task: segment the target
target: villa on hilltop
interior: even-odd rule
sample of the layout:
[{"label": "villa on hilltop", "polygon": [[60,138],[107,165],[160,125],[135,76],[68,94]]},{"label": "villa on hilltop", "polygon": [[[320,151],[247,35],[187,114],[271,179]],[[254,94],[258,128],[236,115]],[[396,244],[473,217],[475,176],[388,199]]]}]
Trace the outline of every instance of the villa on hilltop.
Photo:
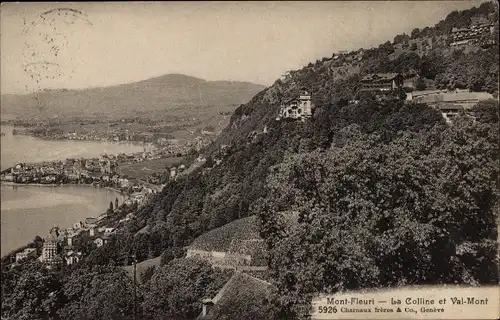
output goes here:
[{"label": "villa on hilltop", "polygon": [[313,106],[311,100],[311,96],[309,92],[304,90],[298,97],[294,97],[287,100],[281,105],[278,117],[277,116],[276,120],[280,120],[284,118],[294,119],[303,121],[307,118],[309,118],[312,116],[312,112]]}]

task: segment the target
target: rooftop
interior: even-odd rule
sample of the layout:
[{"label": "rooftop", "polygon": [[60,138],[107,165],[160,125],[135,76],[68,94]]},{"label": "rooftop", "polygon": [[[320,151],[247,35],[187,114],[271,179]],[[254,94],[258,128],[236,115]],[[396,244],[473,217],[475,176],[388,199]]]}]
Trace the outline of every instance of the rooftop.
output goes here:
[{"label": "rooftop", "polygon": [[363,77],[362,80],[363,81],[374,81],[387,80],[391,80],[395,78],[400,74],[396,73],[376,73],[374,74],[369,74]]},{"label": "rooftop", "polygon": [[485,24],[489,24],[490,22],[486,17],[482,16],[474,16],[470,18],[471,24],[472,25],[478,25]]},{"label": "rooftop", "polygon": [[110,236],[104,235],[100,235],[96,237],[96,241],[98,239],[106,240],[110,240],[111,238]]},{"label": "rooftop", "polygon": [[490,93],[484,92],[447,92],[445,93],[436,94],[432,95],[422,96],[420,101],[424,103],[450,102],[455,102],[470,100],[474,100],[483,101],[493,99],[495,98]]},{"label": "rooftop", "polygon": [[411,93],[414,97],[419,96],[433,94],[438,94],[442,93],[447,90],[434,89],[436,90],[422,90],[420,91],[416,90],[411,92]]},{"label": "rooftop", "polygon": [[453,33],[458,32],[466,32],[471,30],[467,28],[455,28],[455,26],[452,30]]},{"label": "rooftop", "polygon": [[208,313],[203,319],[220,319],[221,315],[228,319],[264,319],[266,316],[263,306],[265,304],[265,300],[269,299],[272,284],[260,279],[254,277],[242,272],[236,272],[212,300],[214,305]]}]

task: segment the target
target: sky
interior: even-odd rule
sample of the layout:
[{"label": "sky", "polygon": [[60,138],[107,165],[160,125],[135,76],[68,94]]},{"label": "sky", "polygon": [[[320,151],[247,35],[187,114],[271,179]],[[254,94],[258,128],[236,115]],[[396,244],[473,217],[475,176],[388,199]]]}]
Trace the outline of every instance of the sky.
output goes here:
[{"label": "sky", "polygon": [[1,3],[0,23],[1,74],[0,93],[27,93],[47,88],[66,88],[70,89],[107,86],[133,82],[171,73],[180,73],[208,80],[223,80],[246,81],[269,86],[286,71],[298,69],[307,64],[339,51],[373,47],[393,38],[397,34],[436,24],[452,11],[468,9],[485,1],[402,1],[248,2],[176,2],[38,3]]}]

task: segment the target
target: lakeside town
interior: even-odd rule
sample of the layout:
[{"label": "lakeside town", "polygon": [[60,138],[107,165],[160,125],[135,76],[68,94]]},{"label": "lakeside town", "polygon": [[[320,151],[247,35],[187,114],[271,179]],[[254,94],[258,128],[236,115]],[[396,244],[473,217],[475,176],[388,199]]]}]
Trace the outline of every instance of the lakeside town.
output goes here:
[{"label": "lakeside town", "polygon": [[[66,140],[89,141],[111,142],[122,143],[139,143],[148,147],[150,153],[149,157],[153,158],[177,156],[188,152],[193,148],[198,150],[212,142],[216,135],[213,131],[213,127],[211,127],[195,130],[188,130],[188,137],[181,139],[174,138],[170,135],[165,134],[146,132],[130,132],[126,129],[121,128],[108,130],[103,132],[96,130],[78,132],[74,130],[66,132],[54,128],[49,124],[37,128],[29,127],[15,126],[12,132],[13,135],[26,135],[48,140]],[[7,124],[12,124],[8,121]]]},{"label": "lakeside town", "polygon": [[[109,188],[126,195],[133,201],[143,202],[147,195],[160,191],[167,179],[173,179],[185,169],[185,164],[180,164],[182,157],[164,158],[154,151],[147,151],[145,147],[143,152],[126,154],[122,153],[116,155],[112,154],[103,154],[98,158],[83,158],[48,161],[37,163],[20,163],[3,171],[0,175],[0,181],[5,183],[22,184],[57,185],[78,184]],[[143,170],[155,163],[159,165],[163,164],[163,169],[160,165],[159,169],[150,175],[148,171],[139,175],[131,176],[134,172],[129,172],[125,169],[138,163]],[[199,156],[195,161],[204,162],[203,156]]]},{"label": "lakeside town", "polygon": [[[20,263],[25,260],[33,257],[38,259],[49,268],[65,265],[71,265],[80,261],[84,254],[88,252],[92,248],[98,248],[109,242],[110,236],[117,230],[113,227],[108,227],[106,224],[109,214],[114,211],[109,210],[97,217],[88,217],[83,221],[76,222],[72,227],[66,228],[53,227],[49,232],[45,239],[39,238],[40,242],[31,244],[24,248],[11,257],[11,262],[16,263]],[[119,223],[130,220],[133,215],[130,212],[125,218],[120,220]]]},{"label": "lakeside town", "polygon": [[[170,133],[162,132],[168,129],[163,125],[147,125],[135,124],[142,129],[128,127],[129,122],[124,124],[119,121],[102,124],[97,124],[89,123],[85,125],[91,129],[80,128],[76,125],[66,124],[68,128],[64,130],[51,123],[39,124],[34,128],[32,124],[16,121],[5,123],[17,125],[13,132],[14,135],[30,135],[38,138],[54,140],[78,140],[91,141],[114,142],[135,142],[153,144],[157,146],[179,145],[179,139],[175,139]],[[189,133],[204,136],[215,135],[213,126],[206,126],[200,129],[188,130]],[[187,122],[183,124],[180,129],[195,124]]]},{"label": "lakeside town", "polygon": [[[126,198],[120,205],[117,197],[108,210],[96,217],[88,217],[83,221],[76,222],[72,227],[66,228],[54,227],[48,232],[48,236],[39,243],[38,249],[30,246],[19,248],[5,255],[10,258],[10,263],[20,263],[28,258],[35,256],[49,267],[75,264],[92,248],[97,248],[106,244],[116,229],[122,224],[132,219],[135,212],[143,206],[154,195],[161,191],[168,179],[175,179],[186,171],[186,166],[178,161],[172,161],[168,158],[162,158],[153,150],[147,152],[145,147],[143,152],[124,154],[103,154],[98,158],[86,158],[49,161],[37,163],[20,163],[3,171],[0,175],[1,184],[10,185],[14,188],[24,185],[55,186],[74,185],[82,185],[107,188],[118,192]],[[147,161],[163,160],[171,165],[162,169],[158,174],[148,174],[133,178],[120,172],[120,168],[130,165],[147,163]],[[195,165],[205,161],[202,155],[195,160]]]}]

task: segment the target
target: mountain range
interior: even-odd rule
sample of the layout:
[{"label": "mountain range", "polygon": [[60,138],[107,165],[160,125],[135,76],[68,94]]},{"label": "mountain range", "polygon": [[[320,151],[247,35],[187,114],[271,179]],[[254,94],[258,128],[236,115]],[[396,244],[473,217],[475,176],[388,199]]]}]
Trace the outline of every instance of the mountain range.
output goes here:
[{"label": "mountain range", "polygon": [[2,116],[17,116],[26,117],[31,115],[70,116],[95,115],[110,116],[114,115],[125,116],[139,112],[147,112],[167,111],[174,108],[187,107],[219,106],[223,107],[239,105],[248,101],[266,86],[246,82],[230,81],[208,81],[198,78],[180,74],[168,74],[162,76],[131,83],[113,86],[75,90],[59,89],[27,94],[5,94],[1,96],[1,106]]}]

